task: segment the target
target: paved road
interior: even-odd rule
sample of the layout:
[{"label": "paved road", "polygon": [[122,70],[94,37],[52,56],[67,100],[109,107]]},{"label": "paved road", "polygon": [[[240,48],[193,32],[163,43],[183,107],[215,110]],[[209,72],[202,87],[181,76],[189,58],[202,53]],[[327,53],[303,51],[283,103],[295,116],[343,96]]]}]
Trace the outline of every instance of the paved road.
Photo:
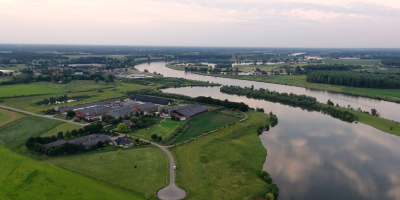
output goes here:
[{"label": "paved road", "polygon": [[[186,191],[176,186],[175,184],[174,177],[175,179],[174,173],[175,171],[173,167],[175,166],[174,164],[174,160],[172,155],[167,149],[165,146],[162,146],[156,143],[150,143],[160,148],[168,156],[170,164],[170,184],[166,187],[162,189],[161,189],[157,192],[157,196],[162,200],[178,200],[182,199],[187,195]],[[139,138],[141,141],[150,142],[150,141],[140,138]],[[126,135],[119,133],[119,137],[123,137]],[[115,138],[110,138],[113,139],[117,139]]]},{"label": "paved road", "polygon": [[81,125],[87,125],[90,123],[84,124],[76,122],[74,122],[71,120],[67,120],[56,118],[52,117],[54,116],[48,115],[41,115],[25,111],[12,108],[4,106],[1,106],[0,104],[0,108],[2,108],[15,111],[18,112],[26,114],[40,117],[52,119],[65,122]]}]

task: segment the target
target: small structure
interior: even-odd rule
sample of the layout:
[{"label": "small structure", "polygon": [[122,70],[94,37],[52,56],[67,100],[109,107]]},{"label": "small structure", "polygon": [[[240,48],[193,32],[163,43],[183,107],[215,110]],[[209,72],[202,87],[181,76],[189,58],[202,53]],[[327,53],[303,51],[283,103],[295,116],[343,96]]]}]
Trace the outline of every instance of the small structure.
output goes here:
[{"label": "small structure", "polygon": [[123,123],[129,128],[133,125],[135,124],[129,120],[123,120],[122,123]]},{"label": "small structure", "polygon": [[113,145],[116,146],[120,146],[126,148],[132,147],[133,146],[133,142],[131,141],[126,137],[123,137],[119,138],[113,141]]},{"label": "small structure", "polygon": [[132,100],[144,102],[149,102],[157,104],[167,105],[174,102],[172,101],[174,100],[168,99],[155,97],[140,95],[132,95],[130,99]]}]

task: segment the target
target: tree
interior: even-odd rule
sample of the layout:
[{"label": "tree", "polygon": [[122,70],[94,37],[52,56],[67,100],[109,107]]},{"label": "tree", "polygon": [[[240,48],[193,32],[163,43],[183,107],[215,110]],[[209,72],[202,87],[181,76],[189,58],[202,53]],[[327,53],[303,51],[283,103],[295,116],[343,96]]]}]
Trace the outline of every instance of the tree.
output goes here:
[{"label": "tree", "polygon": [[77,137],[78,135],[78,131],[75,129],[71,131],[71,135],[74,137]]},{"label": "tree", "polygon": [[85,135],[85,133],[84,128],[83,130],[82,128],[78,130],[78,134],[81,136]]},{"label": "tree", "polygon": [[76,122],[80,121],[79,120],[77,117],[73,117],[73,121]]},{"label": "tree", "polygon": [[57,138],[60,139],[64,139],[64,136],[62,131],[61,131],[59,132],[58,133]]},{"label": "tree", "polygon": [[160,142],[162,141],[162,136],[158,136],[157,140]]},{"label": "tree", "polygon": [[328,98],[327,104],[331,106],[333,106],[335,104],[329,99]]},{"label": "tree", "polygon": [[71,134],[69,130],[65,133],[65,137],[67,138],[71,138]]},{"label": "tree", "polygon": [[175,120],[176,117],[173,115],[171,116],[171,120]]},{"label": "tree", "polygon": [[123,123],[120,123],[117,128],[117,131],[120,132],[124,133],[128,131],[127,125]]},{"label": "tree", "polygon": [[98,141],[97,143],[97,147],[100,148],[104,146],[104,143],[102,141]]},{"label": "tree", "polygon": [[275,198],[273,194],[269,193],[267,193],[266,196],[266,200],[274,200]]},{"label": "tree", "polygon": [[158,138],[157,134],[153,134],[151,137],[151,139],[156,140]]},{"label": "tree", "polygon": [[69,118],[74,118],[76,114],[77,113],[71,110],[69,110],[68,112],[67,110],[67,115],[65,115]]},{"label": "tree", "polygon": [[101,78],[97,77],[94,79],[96,83],[98,83],[100,79]]},{"label": "tree", "polygon": [[371,109],[371,113],[373,116],[377,116],[377,110],[375,109]]}]

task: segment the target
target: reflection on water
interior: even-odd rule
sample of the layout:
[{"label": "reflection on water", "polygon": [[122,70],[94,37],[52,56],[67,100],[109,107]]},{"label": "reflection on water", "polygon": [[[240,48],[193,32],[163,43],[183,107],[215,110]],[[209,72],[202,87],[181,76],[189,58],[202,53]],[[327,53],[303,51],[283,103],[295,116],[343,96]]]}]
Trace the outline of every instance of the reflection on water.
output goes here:
[{"label": "reflection on water", "polygon": [[321,91],[292,86],[288,86],[276,84],[258,82],[242,80],[206,76],[195,74],[188,72],[173,70],[165,67],[165,62],[153,62],[149,64],[147,63],[134,66],[138,69],[142,71],[145,69],[149,70],[151,72],[155,71],[162,74],[166,77],[181,77],[194,80],[199,80],[206,81],[223,84],[224,85],[238,85],[242,87],[254,85],[255,89],[261,88],[261,87],[272,91],[275,90],[281,92],[293,93],[298,94],[305,94],[311,96],[316,97],[318,101],[325,103],[330,98],[335,104],[335,106],[337,102],[340,106],[346,106],[346,108],[349,104],[355,109],[360,108],[365,111],[370,111],[373,107],[380,113],[382,117],[396,121],[400,121],[400,115],[396,114],[400,112],[400,106],[399,104],[383,101],[367,98],[348,95],[325,91]]},{"label": "reflection on water", "polygon": [[259,136],[263,145],[267,148],[268,154],[263,168],[269,172],[280,189],[280,199],[387,199],[400,199],[400,173],[397,169],[400,164],[400,137],[388,134],[366,125],[344,122],[319,112],[309,111],[263,100],[249,99],[245,97],[225,94],[219,92],[219,87],[194,87],[192,88],[172,88],[163,90],[164,92],[181,94],[194,97],[199,96],[211,96],[222,100],[226,99],[237,102],[243,102],[253,107],[264,108],[266,113],[272,112],[278,116],[279,120],[278,125]]}]

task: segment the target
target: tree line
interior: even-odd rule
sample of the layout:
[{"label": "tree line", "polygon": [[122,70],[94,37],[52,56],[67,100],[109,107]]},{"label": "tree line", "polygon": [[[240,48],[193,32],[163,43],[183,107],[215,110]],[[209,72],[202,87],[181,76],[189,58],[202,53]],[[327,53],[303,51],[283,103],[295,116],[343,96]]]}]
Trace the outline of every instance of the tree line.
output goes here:
[{"label": "tree line", "polygon": [[344,71],[348,71],[348,70],[361,68],[361,66],[349,65],[341,65],[336,64],[332,65],[313,65],[303,66],[304,69],[308,71],[315,70],[329,70]]},{"label": "tree line", "polygon": [[260,99],[271,101],[278,102],[290,105],[297,107],[304,107],[313,109],[317,111],[323,111],[323,113],[329,114],[334,117],[346,121],[351,122],[356,120],[358,118],[353,114],[346,110],[344,111],[338,108],[331,106],[325,106],[317,101],[315,97],[308,96],[304,95],[298,95],[291,93],[289,94],[285,93],[281,93],[274,91],[269,91],[271,90],[261,88],[256,91],[253,86],[251,87],[229,86],[224,86],[220,88],[221,93],[233,94],[241,96],[245,96],[249,98]]},{"label": "tree line", "polygon": [[392,74],[377,74],[365,72],[343,71],[314,71],[307,74],[307,79],[306,77],[307,82],[316,83],[322,83],[327,84],[348,86],[355,87],[373,88],[390,89],[396,89],[400,88],[400,75]]}]

